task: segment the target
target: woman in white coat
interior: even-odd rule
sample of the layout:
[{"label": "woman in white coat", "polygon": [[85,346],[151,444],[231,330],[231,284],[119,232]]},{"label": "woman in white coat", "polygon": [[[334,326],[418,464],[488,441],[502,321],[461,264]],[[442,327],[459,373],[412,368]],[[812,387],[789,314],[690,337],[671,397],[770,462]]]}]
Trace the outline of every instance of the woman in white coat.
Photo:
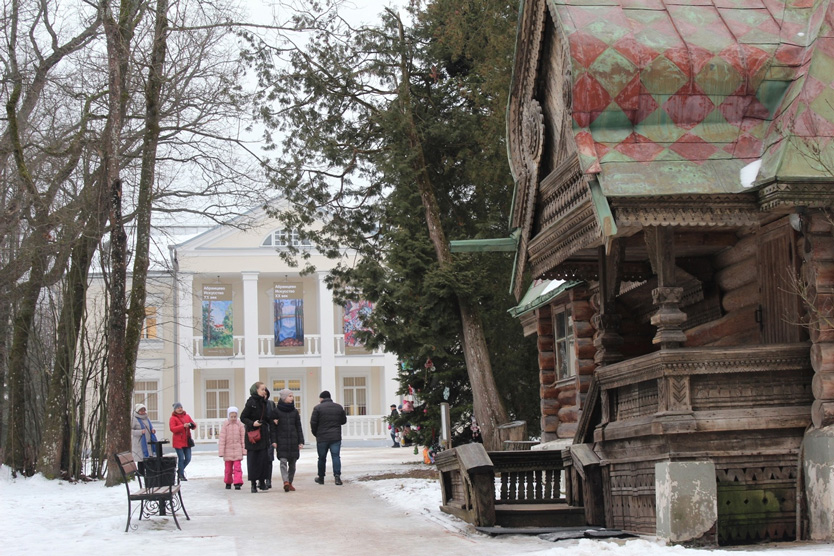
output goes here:
[{"label": "woman in white coat", "polygon": [[140,475],[145,476],[145,470],[144,459],[153,455],[153,448],[150,443],[156,441],[155,431],[147,414],[146,406],[140,403],[135,405],[132,420],[132,454]]}]

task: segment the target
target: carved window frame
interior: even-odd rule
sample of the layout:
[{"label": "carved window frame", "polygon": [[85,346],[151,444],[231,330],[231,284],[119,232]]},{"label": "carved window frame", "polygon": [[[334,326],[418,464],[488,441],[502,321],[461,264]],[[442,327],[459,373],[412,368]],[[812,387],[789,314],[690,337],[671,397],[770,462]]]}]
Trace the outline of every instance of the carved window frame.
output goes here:
[{"label": "carved window frame", "polygon": [[551,317],[553,325],[555,366],[554,370],[557,383],[572,379],[576,374],[575,335],[571,303],[555,305],[551,307]]}]

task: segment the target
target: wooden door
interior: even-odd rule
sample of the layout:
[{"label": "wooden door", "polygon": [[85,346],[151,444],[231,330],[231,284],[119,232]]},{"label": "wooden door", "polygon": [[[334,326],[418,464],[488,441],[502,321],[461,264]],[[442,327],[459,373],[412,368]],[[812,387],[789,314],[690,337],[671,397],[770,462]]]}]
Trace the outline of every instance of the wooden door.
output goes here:
[{"label": "wooden door", "polygon": [[761,303],[758,317],[760,322],[761,340],[763,344],[790,343],[800,342],[804,337],[804,330],[801,324],[801,300],[797,281],[799,265],[798,255],[796,251],[796,235],[793,229],[789,226],[787,217],[763,228],[759,235],[758,258],[758,270]]}]

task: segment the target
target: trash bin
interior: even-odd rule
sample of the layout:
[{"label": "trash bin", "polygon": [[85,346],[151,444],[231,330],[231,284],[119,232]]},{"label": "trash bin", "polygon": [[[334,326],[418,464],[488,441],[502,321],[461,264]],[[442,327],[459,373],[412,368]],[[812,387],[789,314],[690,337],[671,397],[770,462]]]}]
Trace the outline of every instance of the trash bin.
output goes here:
[{"label": "trash bin", "polygon": [[146,488],[150,488],[164,486],[173,486],[176,482],[176,478],[177,456],[163,456],[161,457],[149,457],[144,459],[145,473],[145,484]]},{"label": "trash bin", "polygon": [[[145,487],[148,488],[172,486],[176,484],[177,456],[163,456],[161,457],[149,457],[144,459],[145,473]],[[158,512],[160,516],[166,515],[166,510],[164,502],[158,502]]]}]

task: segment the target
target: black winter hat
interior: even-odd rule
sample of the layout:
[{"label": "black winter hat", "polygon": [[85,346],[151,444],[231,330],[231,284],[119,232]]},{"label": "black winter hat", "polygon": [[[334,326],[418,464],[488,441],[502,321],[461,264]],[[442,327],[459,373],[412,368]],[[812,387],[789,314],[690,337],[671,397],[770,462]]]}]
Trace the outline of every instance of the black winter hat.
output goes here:
[{"label": "black winter hat", "polygon": [[325,390],[320,393],[319,398],[324,399],[330,399],[331,397],[331,395],[329,391]]}]

